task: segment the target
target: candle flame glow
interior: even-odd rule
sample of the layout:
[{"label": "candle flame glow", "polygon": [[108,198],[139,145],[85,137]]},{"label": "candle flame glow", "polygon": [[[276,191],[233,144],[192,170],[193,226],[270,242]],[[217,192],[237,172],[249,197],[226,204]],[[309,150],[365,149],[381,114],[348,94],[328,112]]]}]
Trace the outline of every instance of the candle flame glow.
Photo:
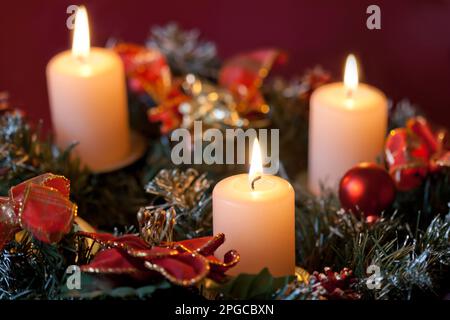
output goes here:
[{"label": "candle flame glow", "polygon": [[347,56],[344,74],[344,84],[349,94],[350,94],[356,90],[358,86],[358,68],[356,59],[354,55],[352,54],[351,54]]},{"label": "candle flame glow", "polygon": [[76,12],[74,28],[72,47],[72,55],[77,58],[84,59],[88,57],[90,50],[90,42],[89,25],[87,12],[85,6],[80,6]]},{"label": "candle flame glow", "polygon": [[255,138],[253,144],[251,158],[249,174],[249,182],[251,186],[254,184],[255,179],[262,176],[263,172],[263,168],[261,152],[259,143],[257,138]]}]

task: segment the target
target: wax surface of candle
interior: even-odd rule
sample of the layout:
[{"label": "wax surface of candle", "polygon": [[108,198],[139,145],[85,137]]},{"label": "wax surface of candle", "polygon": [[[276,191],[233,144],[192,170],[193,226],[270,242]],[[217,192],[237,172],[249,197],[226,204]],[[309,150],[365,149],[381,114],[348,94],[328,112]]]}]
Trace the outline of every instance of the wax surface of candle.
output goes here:
[{"label": "wax surface of candle", "polygon": [[383,93],[377,89],[365,84],[359,84],[350,96],[348,90],[343,83],[332,83],[318,88],[312,95],[310,103],[309,154],[308,180],[309,188],[317,195],[320,191],[320,184],[323,183],[325,187],[336,188],[341,178],[345,172],[358,163],[364,161],[374,161],[382,153],[387,127],[387,100]]},{"label": "wax surface of candle", "polygon": [[213,190],[213,226],[214,234],[221,232],[225,234],[226,241],[215,254],[222,259],[227,250],[235,249],[241,254],[241,260],[237,266],[231,269],[230,274],[249,273],[257,273],[266,266],[270,271],[275,276],[294,274],[295,266],[295,199],[293,187],[285,180],[275,176],[263,175],[261,179],[255,182],[255,189],[251,190],[248,173],[229,177],[219,182]]},{"label": "wax surface of candle", "polygon": [[63,148],[78,140],[79,145],[75,148],[75,152],[87,166],[96,171],[101,170],[127,156],[130,151],[130,137],[126,99],[125,80],[122,63],[117,55],[109,50],[98,48],[92,48],[88,57],[84,60],[75,59],[69,50],[59,54],[52,59],[47,67],[48,85],[53,126],[56,134],[56,143]]}]

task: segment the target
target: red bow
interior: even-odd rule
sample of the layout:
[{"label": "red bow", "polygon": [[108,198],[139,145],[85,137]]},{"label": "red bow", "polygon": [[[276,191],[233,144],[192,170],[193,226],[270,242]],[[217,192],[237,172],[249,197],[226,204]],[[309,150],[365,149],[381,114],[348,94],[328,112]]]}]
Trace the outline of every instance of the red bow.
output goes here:
[{"label": "red bow", "polygon": [[128,78],[130,89],[137,93],[145,92],[156,102],[160,103],[165,100],[171,89],[171,73],[169,67],[163,54],[155,49],[151,49],[146,47],[128,43],[120,43],[113,48],[119,55],[123,61],[126,73]]},{"label": "red bow", "polygon": [[400,190],[410,190],[419,186],[428,173],[437,171],[444,167],[450,167],[450,151],[445,148],[444,143],[446,133],[442,131],[434,133],[424,117],[416,117],[408,120],[406,128],[399,128],[391,131],[387,139],[385,147],[385,154],[390,173]]},{"label": "red bow", "polygon": [[0,249],[8,242],[9,242],[17,231],[22,228],[32,233],[35,238],[47,243],[51,243],[58,242],[62,236],[70,231],[73,219],[76,214],[77,206],[69,200],[70,186],[69,180],[62,176],[46,173],[23,182],[15,186],[10,189],[8,198],[0,197]]},{"label": "red bow", "polygon": [[[162,53],[155,49],[128,43],[120,43],[113,48],[119,55],[123,61],[131,90],[137,93],[146,93],[159,105],[149,110],[149,121],[162,123],[161,132],[165,134],[180,126],[183,117],[178,110],[179,105],[190,98],[182,93],[180,86],[180,81],[174,80],[166,60]],[[274,64],[286,61],[286,54],[276,49],[262,49],[238,55],[225,62],[220,72],[218,84],[230,91],[236,100],[238,112],[244,115],[254,112],[267,113],[267,108],[260,90],[263,81]]]},{"label": "red bow", "polygon": [[189,97],[183,94],[180,86],[179,81],[175,81],[174,85],[164,100],[161,104],[153,108],[149,109],[148,114],[148,118],[150,122],[160,122],[161,124],[160,130],[162,134],[167,134],[174,129],[180,127],[182,120],[182,116],[179,110],[179,106],[181,103],[189,100]]},{"label": "red bow", "polygon": [[262,112],[262,107],[265,103],[260,90],[263,80],[266,78],[274,64],[283,64],[287,59],[287,55],[278,49],[261,49],[238,55],[226,61],[220,71],[219,80],[219,85],[226,88],[232,92],[238,102],[238,111],[245,113],[253,111]]},{"label": "red bow", "polygon": [[97,254],[89,265],[80,266],[82,271],[90,273],[105,274],[128,275],[138,280],[144,280],[154,277],[156,273],[161,275],[173,283],[184,286],[192,286],[207,276],[216,279],[221,279],[227,270],[237,264],[240,258],[238,253],[233,250],[226,253],[223,262],[214,257],[215,250],[224,242],[225,238],[223,234],[219,234],[213,237],[206,237],[193,239],[172,243],[168,243],[152,247],[139,237],[135,235],[127,235],[116,237],[110,234],[79,232],[79,235],[92,239],[101,244],[105,248]]}]

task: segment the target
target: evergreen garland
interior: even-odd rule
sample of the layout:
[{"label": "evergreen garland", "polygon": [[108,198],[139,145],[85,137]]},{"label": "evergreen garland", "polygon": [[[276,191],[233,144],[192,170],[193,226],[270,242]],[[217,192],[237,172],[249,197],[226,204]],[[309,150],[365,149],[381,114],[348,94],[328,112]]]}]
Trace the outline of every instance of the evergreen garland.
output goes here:
[{"label": "evergreen garland", "polygon": [[[370,225],[341,210],[335,195],[327,191],[320,199],[305,192],[299,182],[293,184],[297,192],[297,264],[311,273],[329,266],[336,270],[346,267],[352,269],[357,280],[352,287],[366,299],[412,299],[423,295],[439,297],[449,291],[450,235],[450,224],[442,209],[448,204],[450,188],[448,171],[438,176],[430,176],[421,189],[398,197],[395,204],[396,212],[386,213],[379,222]],[[3,196],[12,185],[41,173],[49,171],[69,176],[73,185],[72,196],[83,209],[94,205],[106,208],[100,216],[107,216],[110,226],[115,225],[130,233],[130,229],[123,227],[136,223],[134,207],[147,204],[150,198],[140,188],[140,179],[149,179],[156,169],[167,164],[164,149],[169,147],[162,144],[155,144],[146,161],[126,169],[100,177],[80,168],[78,160],[70,158],[70,150],[61,153],[48,139],[41,138],[39,127],[32,127],[19,112],[2,114],[0,136],[3,147],[0,161],[3,168],[0,183]],[[52,245],[41,243],[25,232],[22,238],[11,242],[4,248],[0,257],[0,298],[9,299],[40,298],[55,299],[67,297],[64,291],[65,270],[70,265],[90,260],[89,248],[69,234],[60,243]],[[315,291],[312,280],[310,284],[290,282],[290,290],[279,290],[275,297],[275,288],[271,288],[262,295],[285,299],[310,299]],[[86,293],[80,298],[120,297],[120,293],[137,298],[145,292],[153,293],[156,289],[142,287],[140,291],[119,290],[106,292],[95,290],[98,294]],[[372,264],[378,265],[382,271],[381,280],[383,284],[381,290],[369,290],[366,284],[368,280],[367,267]],[[121,210],[110,206],[118,202],[115,195],[124,201],[119,208],[129,207],[131,224],[124,224],[119,216],[110,215],[111,210]],[[211,226],[210,207],[206,207],[202,225]],[[158,286],[158,290],[174,290],[172,285]],[[183,294],[199,294],[194,290],[182,290]],[[216,182],[225,173],[215,174],[212,170]],[[188,231],[185,224],[183,232],[195,234],[195,230]],[[417,199],[417,193],[428,196]],[[103,182],[103,192],[97,192]],[[114,189],[126,194],[114,194]],[[88,211],[80,210],[81,217]],[[129,190],[131,184],[137,193]]]}]

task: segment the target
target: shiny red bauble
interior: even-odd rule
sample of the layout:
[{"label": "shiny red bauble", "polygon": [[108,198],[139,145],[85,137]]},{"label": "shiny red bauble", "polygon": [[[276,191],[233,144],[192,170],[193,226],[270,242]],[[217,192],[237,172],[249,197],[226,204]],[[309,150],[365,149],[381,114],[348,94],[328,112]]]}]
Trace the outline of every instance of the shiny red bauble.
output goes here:
[{"label": "shiny red bauble", "polygon": [[339,196],[342,207],[348,211],[350,211],[358,217],[362,215],[369,221],[373,221],[385,210],[392,204],[395,198],[396,189],[395,184],[388,172],[382,167],[373,163],[364,162],[359,164],[348,171],[343,177],[340,182],[339,189]]}]

